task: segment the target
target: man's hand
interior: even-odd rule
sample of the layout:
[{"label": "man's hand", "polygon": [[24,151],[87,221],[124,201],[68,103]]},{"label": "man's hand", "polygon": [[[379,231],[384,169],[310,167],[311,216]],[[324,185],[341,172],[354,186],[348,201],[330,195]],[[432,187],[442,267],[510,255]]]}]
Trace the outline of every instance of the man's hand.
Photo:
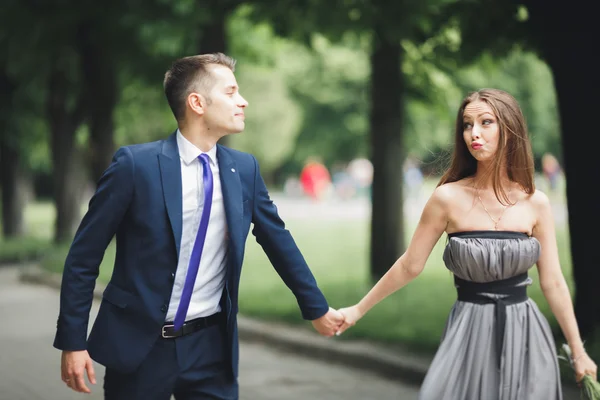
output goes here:
[{"label": "man's hand", "polygon": [[77,392],[86,393],[91,393],[91,391],[86,385],[84,379],[84,371],[87,371],[88,380],[92,384],[96,384],[95,374],[92,361],[86,349],[81,351],[63,351],[61,359],[61,379],[65,382],[68,387]]},{"label": "man's hand", "polygon": [[317,319],[312,321],[313,327],[322,335],[328,337],[335,335],[340,327],[343,323],[344,319],[343,315],[336,310],[330,307],[328,312],[324,315]]}]

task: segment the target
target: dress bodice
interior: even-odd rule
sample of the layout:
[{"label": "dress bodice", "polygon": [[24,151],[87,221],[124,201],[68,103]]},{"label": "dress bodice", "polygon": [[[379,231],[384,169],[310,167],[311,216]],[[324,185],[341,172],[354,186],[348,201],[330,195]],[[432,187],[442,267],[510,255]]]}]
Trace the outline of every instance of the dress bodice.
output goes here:
[{"label": "dress bodice", "polygon": [[527,272],[538,260],[541,248],[538,240],[523,233],[508,231],[470,231],[452,233],[448,235],[448,240],[443,255],[443,259],[447,268],[461,279],[477,282],[487,282],[505,279]]}]

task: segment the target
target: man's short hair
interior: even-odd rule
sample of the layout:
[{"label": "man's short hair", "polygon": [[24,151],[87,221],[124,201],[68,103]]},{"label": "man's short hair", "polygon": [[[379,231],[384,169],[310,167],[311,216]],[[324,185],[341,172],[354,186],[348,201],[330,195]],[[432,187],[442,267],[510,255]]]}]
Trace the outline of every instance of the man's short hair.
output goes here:
[{"label": "man's short hair", "polygon": [[204,54],[185,57],[175,60],[165,75],[163,84],[166,97],[170,107],[175,117],[178,121],[183,119],[185,112],[185,105],[187,97],[192,91],[203,91],[208,92],[214,84],[214,80],[211,75],[209,65],[221,65],[229,68],[233,71],[235,71],[236,60],[220,52]]}]

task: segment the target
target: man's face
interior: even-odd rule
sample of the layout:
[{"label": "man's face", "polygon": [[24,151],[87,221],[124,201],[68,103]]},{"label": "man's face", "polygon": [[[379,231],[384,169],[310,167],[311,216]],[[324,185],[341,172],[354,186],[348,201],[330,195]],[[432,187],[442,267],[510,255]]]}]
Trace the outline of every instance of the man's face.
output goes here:
[{"label": "man's face", "polygon": [[244,110],[249,103],[240,95],[238,84],[232,71],[227,67],[219,65],[213,65],[210,69],[213,81],[212,86],[207,92],[205,99],[204,113],[203,117],[206,127],[223,136],[229,134],[242,132],[245,127],[245,119]]}]

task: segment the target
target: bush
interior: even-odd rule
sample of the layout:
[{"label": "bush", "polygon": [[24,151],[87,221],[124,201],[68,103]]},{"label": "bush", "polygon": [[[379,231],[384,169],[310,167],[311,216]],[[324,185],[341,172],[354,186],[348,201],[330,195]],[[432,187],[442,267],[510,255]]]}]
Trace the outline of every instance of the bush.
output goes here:
[{"label": "bush", "polygon": [[12,239],[0,240],[0,264],[17,263],[36,261],[42,258],[51,247],[51,242],[45,239],[26,237]]}]

